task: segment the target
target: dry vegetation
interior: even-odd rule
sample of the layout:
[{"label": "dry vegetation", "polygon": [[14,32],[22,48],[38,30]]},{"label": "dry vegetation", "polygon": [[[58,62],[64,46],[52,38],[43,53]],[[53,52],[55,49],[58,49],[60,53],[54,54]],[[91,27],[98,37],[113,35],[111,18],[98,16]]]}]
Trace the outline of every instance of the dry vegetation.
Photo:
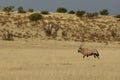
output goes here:
[{"label": "dry vegetation", "polygon": [[[4,35],[10,33],[15,37],[13,37],[15,41],[8,41],[0,40],[0,80],[120,80],[120,57],[119,59],[120,53],[120,42],[116,42],[119,41],[120,39],[120,20],[111,16],[99,16],[95,18],[91,19],[85,18],[87,17],[81,18],[79,18],[72,14],[62,13],[51,13],[48,15],[43,15],[45,18],[41,20],[36,22],[33,22],[28,19],[28,16],[32,13],[26,13],[22,14],[15,12],[10,12],[10,14],[9,15],[4,12],[0,12],[0,34],[1,40]],[[90,48],[96,48],[100,53],[100,59],[96,59],[92,56],[88,58],[83,59],[82,54],[78,54],[77,51],[80,44],[80,42],[74,42],[76,41],[88,41],[85,45],[85,47]],[[107,45],[103,43],[96,43],[99,42],[105,42],[107,41],[111,41],[110,45]]]},{"label": "dry vegetation", "polygon": [[[120,64],[120,57],[119,59],[120,53],[120,45],[116,44],[116,43],[108,45],[106,45],[98,43],[87,43],[86,42],[85,47],[93,48],[97,48],[99,50],[100,54],[100,58],[98,61],[97,57],[95,60],[93,56],[92,56],[88,58],[82,58],[82,54],[78,54],[77,51],[79,42],[75,42],[53,41],[47,41],[35,40],[31,41],[31,40],[27,42],[25,41],[16,41],[12,42],[0,41],[0,51],[1,49],[0,56],[0,79],[3,80],[119,80],[120,78],[120,68],[119,70]],[[51,45],[55,45],[53,46],[51,48]]]},{"label": "dry vegetation", "polygon": [[47,39],[64,40],[82,41],[91,41],[98,42],[115,41],[119,41],[120,39],[120,23],[119,19],[116,18],[112,16],[99,16],[95,18],[89,19],[85,17],[84,18],[80,18],[76,17],[77,16],[73,14],[61,13],[51,13],[47,15],[43,15],[44,17],[45,18],[36,22],[33,22],[28,19],[28,16],[32,13],[25,13],[21,14],[16,12],[10,12],[10,14],[9,15],[4,12],[0,12],[0,36],[2,37],[3,34],[7,31],[11,32],[14,36],[14,38],[19,38],[17,39],[24,38],[34,38]]}]

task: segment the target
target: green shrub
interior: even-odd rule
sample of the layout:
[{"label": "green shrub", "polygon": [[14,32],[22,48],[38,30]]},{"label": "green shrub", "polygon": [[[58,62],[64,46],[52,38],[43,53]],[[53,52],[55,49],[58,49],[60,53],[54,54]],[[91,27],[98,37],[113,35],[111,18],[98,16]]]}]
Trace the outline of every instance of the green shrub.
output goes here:
[{"label": "green shrub", "polygon": [[104,9],[100,11],[100,14],[103,15],[109,15],[109,13],[107,9]]},{"label": "green shrub", "polygon": [[7,6],[3,8],[2,11],[8,12],[12,12],[14,8],[14,6]]},{"label": "green shrub", "polygon": [[44,10],[40,12],[42,13],[40,14],[49,14],[49,11]]},{"label": "green shrub", "polygon": [[88,13],[85,15],[89,18],[93,18],[98,16],[98,13],[96,12],[92,13]]},{"label": "green shrub", "polygon": [[75,11],[71,10],[67,13],[71,14],[75,14]]},{"label": "green shrub", "polygon": [[83,10],[80,11],[79,9],[76,13],[76,14],[78,17],[82,17],[86,12]]},{"label": "green shrub", "polygon": [[29,18],[31,21],[37,21],[43,18],[41,14],[39,13],[34,13],[30,15]]},{"label": "green shrub", "polygon": [[32,8],[28,9],[28,12],[34,12],[34,9],[30,9]]},{"label": "green shrub", "polygon": [[26,13],[21,5],[19,8],[18,6],[18,13]]},{"label": "green shrub", "polygon": [[119,18],[120,18],[120,14],[119,14],[114,17]]},{"label": "green shrub", "polygon": [[62,13],[66,13],[67,11],[67,9],[63,7],[59,7],[61,8],[57,8],[56,12]]}]

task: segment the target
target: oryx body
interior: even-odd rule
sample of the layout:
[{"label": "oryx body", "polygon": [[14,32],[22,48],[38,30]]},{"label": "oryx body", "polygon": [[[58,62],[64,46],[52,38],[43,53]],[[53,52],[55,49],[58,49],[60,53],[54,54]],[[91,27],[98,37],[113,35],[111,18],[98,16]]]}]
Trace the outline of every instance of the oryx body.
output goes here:
[{"label": "oryx body", "polygon": [[84,54],[83,55],[83,59],[86,55],[88,57],[89,56],[94,56],[95,59],[97,57],[99,60],[99,53],[97,49],[93,49],[85,48],[82,47],[83,45],[84,44],[80,45],[79,50],[78,48],[78,53]]}]

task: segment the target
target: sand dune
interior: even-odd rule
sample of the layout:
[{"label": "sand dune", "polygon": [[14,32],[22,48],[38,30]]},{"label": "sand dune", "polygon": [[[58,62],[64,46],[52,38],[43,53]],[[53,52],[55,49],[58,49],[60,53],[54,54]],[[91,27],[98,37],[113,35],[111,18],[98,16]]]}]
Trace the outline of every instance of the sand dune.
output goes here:
[{"label": "sand dune", "polygon": [[[0,37],[2,37],[2,35],[7,33],[8,31],[13,34],[15,39],[17,38],[20,39],[24,38],[24,39],[28,38],[31,39],[38,38],[42,40],[48,40],[52,39],[55,40],[80,41],[98,42],[115,41],[119,41],[120,39],[120,23],[119,18],[116,18],[112,16],[103,16],[99,15],[99,16],[92,19],[90,19],[86,17],[80,18],[75,15],[76,14],[60,13],[52,13],[52,12],[48,15],[43,15],[44,18],[43,19],[36,22],[33,22],[28,19],[28,16],[33,13],[26,13],[22,14],[15,12],[11,12],[9,16],[5,14],[6,13],[1,11],[0,14],[1,19],[0,20]],[[48,32],[49,31],[51,32]]]}]

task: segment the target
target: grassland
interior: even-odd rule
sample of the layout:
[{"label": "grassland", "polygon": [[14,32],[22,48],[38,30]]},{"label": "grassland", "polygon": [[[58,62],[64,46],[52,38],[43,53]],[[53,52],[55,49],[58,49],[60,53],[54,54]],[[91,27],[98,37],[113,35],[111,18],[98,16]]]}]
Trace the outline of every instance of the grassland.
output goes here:
[{"label": "grassland", "polygon": [[63,41],[55,41],[49,40],[45,41],[41,40],[30,40],[24,41],[26,40],[18,41],[20,40],[11,42],[4,41],[0,41],[0,80],[120,80],[120,45],[117,43],[112,43],[108,45],[106,45],[102,43],[85,43],[84,47],[93,48],[95,48],[99,50],[100,54],[100,60],[99,60],[96,58],[95,60],[94,57],[84,58],[83,60],[82,55],[83,54],[78,54],[77,51],[80,42],[73,42],[71,41],[67,42]]}]

